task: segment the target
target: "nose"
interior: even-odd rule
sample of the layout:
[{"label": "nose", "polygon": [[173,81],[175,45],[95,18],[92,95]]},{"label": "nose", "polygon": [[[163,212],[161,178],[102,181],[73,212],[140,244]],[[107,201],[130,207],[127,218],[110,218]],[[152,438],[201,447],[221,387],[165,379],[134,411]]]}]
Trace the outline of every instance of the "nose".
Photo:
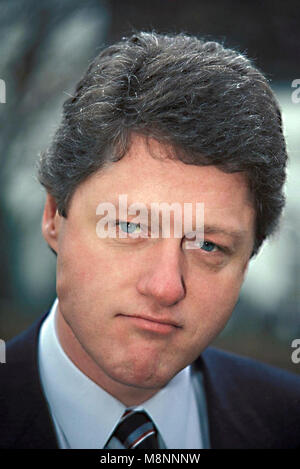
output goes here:
[{"label": "nose", "polygon": [[140,294],[150,297],[158,302],[161,306],[171,306],[177,303],[185,297],[185,286],[182,273],[181,258],[182,253],[178,244],[178,240],[165,239],[160,241],[160,246],[155,246],[156,252],[151,252],[151,258],[147,258],[146,267],[138,281],[137,285],[137,289]]}]

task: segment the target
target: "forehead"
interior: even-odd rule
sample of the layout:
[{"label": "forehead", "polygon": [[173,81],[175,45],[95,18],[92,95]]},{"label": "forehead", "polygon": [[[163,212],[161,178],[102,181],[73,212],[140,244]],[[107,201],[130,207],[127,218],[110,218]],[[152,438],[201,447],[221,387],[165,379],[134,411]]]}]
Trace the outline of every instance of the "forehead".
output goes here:
[{"label": "forehead", "polygon": [[206,202],[209,208],[220,208],[240,204],[253,205],[245,174],[241,173],[225,173],[214,166],[204,166],[188,165],[177,159],[169,159],[170,149],[153,139],[147,139],[135,134],[129,149],[123,158],[94,174],[77,189],[81,197],[110,198],[122,193],[128,194],[133,202],[149,203],[154,202],[182,203],[189,202]]}]

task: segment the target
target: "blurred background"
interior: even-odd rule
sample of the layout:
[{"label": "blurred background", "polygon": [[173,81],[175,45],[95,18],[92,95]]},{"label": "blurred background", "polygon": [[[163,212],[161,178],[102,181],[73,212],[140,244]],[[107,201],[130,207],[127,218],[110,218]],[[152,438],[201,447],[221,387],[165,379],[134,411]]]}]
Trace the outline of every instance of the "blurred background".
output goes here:
[{"label": "blurred background", "polygon": [[[291,361],[292,340],[300,337],[300,201],[300,45],[300,13],[298,1],[288,0],[284,2],[274,0],[243,2],[232,0],[153,0],[146,2],[135,0],[61,0],[0,0],[0,79],[6,83],[6,103],[0,94],[0,196],[0,338],[7,340],[23,330],[50,307],[55,297],[55,258],[42,238],[40,226],[45,195],[36,178],[35,163],[39,153],[46,148],[60,119],[62,105],[93,58],[103,46],[115,41],[137,29],[154,29],[159,32],[185,32],[220,41],[247,54],[268,77],[281,105],[289,153],[288,182],[286,186],[287,203],[280,233],[266,243],[259,255],[251,263],[247,278],[231,320],[214,344],[222,348],[255,358],[300,373],[300,365]],[[298,79],[299,92],[291,84]]]}]

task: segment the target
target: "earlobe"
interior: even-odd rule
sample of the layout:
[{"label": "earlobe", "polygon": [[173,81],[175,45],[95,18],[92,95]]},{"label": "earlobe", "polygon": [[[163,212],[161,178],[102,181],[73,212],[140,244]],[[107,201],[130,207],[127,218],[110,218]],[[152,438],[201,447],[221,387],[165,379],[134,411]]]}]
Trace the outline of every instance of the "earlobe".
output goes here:
[{"label": "earlobe", "polygon": [[60,215],[58,214],[57,205],[54,197],[49,194],[47,194],[42,220],[42,233],[46,241],[51,248],[57,253],[57,241],[58,239]]}]

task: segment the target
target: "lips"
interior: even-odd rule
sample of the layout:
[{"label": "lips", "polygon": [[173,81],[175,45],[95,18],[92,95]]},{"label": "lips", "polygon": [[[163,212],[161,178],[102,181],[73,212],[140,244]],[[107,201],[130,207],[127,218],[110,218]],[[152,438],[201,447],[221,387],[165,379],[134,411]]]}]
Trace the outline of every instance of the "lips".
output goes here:
[{"label": "lips", "polygon": [[173,320],[168,318],[157,318],[152,316],[144,315],[129,315],[121,314],[117,316],[119,316],[130,322],[128,323],[133,326],[144,330],[149,332],[153,332],[163,334],[168,334],[173,332],[182,327]]},{"label": "lips", "polygon": [[154,317],[150,317],[145,315],[125,315],[132,318],[138,318],[153,322],[162,324],[169,325],[176,327],[182,327],[180,326],[172,320],[170,319],[163,319]]}]

